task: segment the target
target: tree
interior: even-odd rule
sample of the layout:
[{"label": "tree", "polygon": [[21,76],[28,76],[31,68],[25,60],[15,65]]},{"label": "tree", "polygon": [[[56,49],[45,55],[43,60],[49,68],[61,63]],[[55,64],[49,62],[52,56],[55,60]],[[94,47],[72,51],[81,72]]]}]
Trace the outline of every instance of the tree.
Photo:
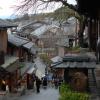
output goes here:
[{"label": "tree", "polygon": [[30,11],[30,9],[34,11],[35,10],[39,8],[39,11],[41,6],[41,10],[48,8],[50,6],[54,5],[55,7],[55,3],[61,2],[61,4],[70,8],[76,11],[77,11],[77,7],[71,4],[67,3],[67,0],[19,0],[20,4],[16,5],[17,10],[16,8],[17,11],[25,12],[25,13]]},{"label": "tree", "polygon": [[[80,25],[79,28],[80,26],[79,30],[80,29],[78,33],[79,40],[79,44],[82,48],[83,44],[83,33],[85,28],[86,20],[83,19],[83,17],[76,16],[75,13],[76,12],[78,16],[77,10],[78,12],[77,7],[78,6],[70,4],[66,1],[68,0],[18,0],[22,3],[20,5],[16,6],[17,10],[17,11],[26,12],[28,12],[31,8],[31,10],[35,10],[39,8],[39,7],[43,7],[40,9],[42,10],[52,5],[52,2],[54,4],[60,2],[63,6],[67,8],[68,9],[69,8],[71,9],[67,12],[66,13],[66,14],[64,13],[62,14],[65,14],[65,15],[63,15],[64,19],[66,18],[67,20],[68,17],[73,15],[74,14],[77,18],[81,19],[78,21],[80,21]],[[64,9],[62,6],[61,10]],[[69,15],[66,15],[67,13],[69,13]],[[71,11],[72,8],[74,11]]]},{"label": "tree", "polygon": [[25,20],[28,20],[29,18],[29,16],[27,12],[26,14],[24,14],[22,18]]},{"label": "tree", "polygon": [[40,59],[42,59],[46,66],[45,70],[45,74],[49,73],[47,72],[50,71],[50,66],[52,62],[47,54],[40,54]]},{"label": "tree", "polygon": [[59,8],[56,10],[55,11],[53,16],[55,17],[53,18],[63,21],[65,21],[69,18],[73,16],[77,18],[78,20],[80,17],[80,15],[75,11],[71,9],[67,6],[62,6],[64,7]]},{"label": "tree", "polygon": [[85,47],[84,46],[83,33],[85,28],[86,22],[86,18],[83,16],[81,16],[79,20],[79,27],[80,25],[78,33],[79,42],[79,46],[81,47]]},{"label": "tree", "polygon": [[77,34],[78,34],[79,42],[79,46],[83,47],[84,40],[83,39],[83,33],[85,28],[86,20],[85,16],[81,15],[75,11],[71,9],[67,6],[64,6],[58,9],[54,12],[53,17],[57,20],[59,20],[59,23],[63,23],[62,22],[67,20],[68,18],[73,17],[73,16],[77,18],[79,22],[79,26],[80,26],[79,30]]},{"label": "tree", "polygon": [[48,56],[47,54],[40,54],[40,58],[42,59],[44,63],[50,65],[52,62]]}]

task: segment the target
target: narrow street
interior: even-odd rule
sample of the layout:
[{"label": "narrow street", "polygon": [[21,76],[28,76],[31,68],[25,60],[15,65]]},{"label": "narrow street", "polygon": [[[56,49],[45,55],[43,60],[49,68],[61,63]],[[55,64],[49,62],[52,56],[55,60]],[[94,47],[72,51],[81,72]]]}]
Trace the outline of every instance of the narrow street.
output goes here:
[{"label": "narrow street", "polygon": [[[40,89],[40,93],[36,93],[36,88],[34,92],[34,90],[27,90],[25,95],[23,95],[19,97],[16,99],[14,100],[58,100],[59,96],[59,94],[58,89],[53,88],[55,87],[51,88],[53,87],[48,87],[47,89],[43,89],[43,88]],[[41,78],[43,74],[44,76],[45,73],[45,66],[46,68],[45,63],[44,65],[42,61],[41,63],[41,61],[38,57],[36,60],[35,58],[35,63],[38,70],[36,71],[36,75]]]},{"label": "narrow street", "polygon": [[37,93],[32,91],[28,91],[28,93],[27,94],[22,96],[17,99],[20,100],[58,100],[59,96],[58,89],[52,88],[48,88],[46,89],[42,89],[41,88],[40,93]]}]

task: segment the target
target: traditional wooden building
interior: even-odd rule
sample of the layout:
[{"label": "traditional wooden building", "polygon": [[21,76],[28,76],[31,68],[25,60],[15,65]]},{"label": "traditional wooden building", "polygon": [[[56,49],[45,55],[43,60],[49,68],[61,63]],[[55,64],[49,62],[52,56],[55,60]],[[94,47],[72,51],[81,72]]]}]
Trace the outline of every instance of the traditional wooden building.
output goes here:
[{"label": "traditional wooden building", "polygon": [[37,50],[37,46],[36,48],[35,43],[32,42],[25,38],[21,37],[17,35],[15,35],[9,34],[8,37],[8,46],[7,51],[8,49],[8,54],[14,55],[18,57],[19,57],[20,60],[24,59],[22,60],[27,61],[33,61],[31,60],[35,57],[33,56],[36,56]]},{"label": "traditional wooden building", "polygon": [[[19,92],[21,88],[28,88],[32,87],[33,84],[31,83],[33,82],[32,77],[34,73],[35,75],[34,70],[35,72],[34,61],[33,63],[34,59],[33,57],[36,56],[36,51],[35,44],[28,40],[28,39],[21,37],[20,37],[16,35],[9,34],[8,37],[8,54],[17,56],[18,58],[19,56],[19,65],[17,69],[17,82],[19,90],[18,90]],[[30,69],[31,71],[31,72],[29,71]]]},{"label": "traditional wooden building", "polygon": [[42,26],[38,28],[34,31],[31,33],[30,34],[32,37],[37,39],[37,43],[39,48],[39,52],[42,53],[44,52],[51,56],[55,56],[56,51],[55,50],[55,43],[62,38],[66,36],[60,37],[63,36],[59,33],[63,33],[62,34],[64,33],[62,29],[56,25],[52,24],[49,25],[42,25]]},{"label": "traditional wooden building", "polygon": [[8,36],[7,31],[8,28],[17,27],[17,25],[13,24],[10,22],[0,19],[0,51],[3,51],[5,54],[7,50],[7,40]]},{"label": "traditional wooden building", "polygon": [[52,65],[55,70],[55,73],[57,77],[61,77],[64,78],[64,81],[70,84],[74,90],[81,91],[89,91],[89,90],[93,92],[93,89],[95,93],[96,89],[96,80],[94,70],[96,66],[96,57],[94,56],[90,56],[90,53],[85,53],[87,54],[68,54],[64,56],[62,61],[59,61],[53,64]]},{"label": "traditional wooden building", "polygon": [[8,49],[7,47],[8,54],[17,56],[18,58],[19,56],[19,60],[21,60],[26,57],[23,57],[27,55],[26,54],[24,50],[23,48],[22,50],[22,45],[28,43],[29,41],[23,38],[23,39],[18,36],[10,34],[8,36]]},{"label": "traditional wooden building", "polygon": [[18,76],[19,75],[18,77],[19,83],[19,88],[23,87],[23,86],[28,89],[32,89],[34,86],[34,80],[35,82],[34,77],[36,73],[35,73],[37,69],[35,68],[35,64],[31,62],[24,62],[23,64],[25,65],[17,71],[19,72]]},{"label": "traditional wooden building", "polygon": [[8,85],[11,92],[13,92],[16,87],[17,81],[17,69],[19,65],[19,58],[14,56],[7,56],[6,54],[5,59],[5,63],[0,66],[6,71],[3,73],[7,72],[8,74],[3,74],[3,79],[1,80],[5,81],[6,84],[4,85]]},{"label": "traditional wooden building", "polygon": [[[8,37],[7,30],[8,28],[17,27],[17,25],[13,24],[10,22],[3,20],[0,19],[0,91],[4,90],[5,92],[6,88],[6,85],[8,85],[11,92],[13,86],[15,85],[13,84],[12,85],[12,80],[14,76],[15,79],[16,75],[16,69],[18,66],[17,65],[18,57],[8,56],[7,53],[7,43]],[[13,82],[14,83],[15,83],[15,81]],[[13,77],[11,77],[12,75]]]},{"label": "traditional wooden building", "polygon": [[[50,23],[45,22],[45,20],[27,20],[20,22],[18,26],[18,29],[15,30],[16,34],[22,37],[25,37],[33,41],[34,42],[35,42],[33,38],[33,37],[30,36],[30,33],[34,31],[36,29],[44,25],[48,25]],[[12,30],[12,32],[13,32],[13,31]]]}]

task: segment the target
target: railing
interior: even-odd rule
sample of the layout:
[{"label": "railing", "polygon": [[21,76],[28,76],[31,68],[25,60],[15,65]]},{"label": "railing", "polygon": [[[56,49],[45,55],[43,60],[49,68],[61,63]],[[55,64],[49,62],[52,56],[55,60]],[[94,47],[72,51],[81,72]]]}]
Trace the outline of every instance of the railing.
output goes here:
[{"label": "railing", "polygon": [[4,52],[2,51],[0,51],[0,65],[4,64]]}]

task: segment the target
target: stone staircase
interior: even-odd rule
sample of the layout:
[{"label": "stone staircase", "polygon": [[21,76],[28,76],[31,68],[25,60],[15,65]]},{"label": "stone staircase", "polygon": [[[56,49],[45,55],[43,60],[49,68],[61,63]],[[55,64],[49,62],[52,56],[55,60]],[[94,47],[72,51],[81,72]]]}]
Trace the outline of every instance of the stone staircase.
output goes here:
[{"label": "stone staircase", "polygon": [[97,94],[98,93],[97,90],[96,78],[94,74],[93,76],[93,73],[91,69],[88,69],[88,79],[89,89],[92,94]]},{"label": "stone staircase", "polygon": [[95,72],[97,85],[97,88],[99,96],[100,96],[100,65],[99,63],[96,67]]},{"label": "stone staircase", "polygon": [[100,100],[100,74],[97,73],[100,73],[100,68],[99,70],[97,69],[94,70],[94,76],[92,70],[89,69],[88,72],[88,79],[89,81],[88,82],[90,91],[92,95],[91,94],[90,100]]}]

